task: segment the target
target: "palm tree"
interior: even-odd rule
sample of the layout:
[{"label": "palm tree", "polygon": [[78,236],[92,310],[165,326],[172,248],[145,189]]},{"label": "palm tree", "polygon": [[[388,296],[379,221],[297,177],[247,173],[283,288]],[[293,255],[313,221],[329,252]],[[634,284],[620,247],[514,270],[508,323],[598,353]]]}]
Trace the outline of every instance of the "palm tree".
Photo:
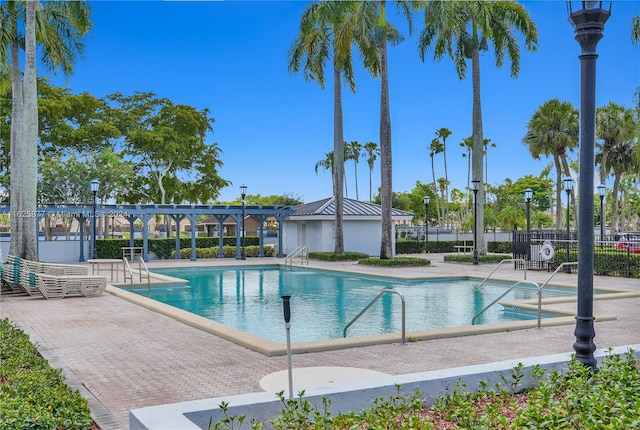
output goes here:
[{"label": "palm tree", "polygon": [[640,41],[640,16],[637,16],[632,18],[632,42],[637,45]]},{"label": "palm tree", "polygon": [[[61,71],[66,75],[72,74],[74,61],[84,48],[82,41],[92,26],[89,20],[90,11],[87,1],[68,2],[64,1],[49,1],[43,8],[39,1],[18,2],[8,1],[0,7],[0,67],[10,69],[12,97],[11,132],[10,138],[11,152],[11,167],[10,204],[12,213],[35,213],[36,205],[36,186],[38,116],[36,57],[36,45],[40,45],[42,62],[55,72]],[[23,217],[11,217],[11,228],[10,253],[29,259],[37,260],[37,237],[36,224],[33,218]],[[23,75],[20,68],[20,49],[23,44],[25,51],[25,70]],[[24,28],[24,35],[19,31]],[[24,18],[24,26],[20,24]]]},{"label": "palm tree", "polygon": [[596,112],[596,137],[602,141],[597,146],[601,148],[600,169],[600,183],[605,184],[608,174],[608,170],[606,169],[608,156],[612,147],[620,142],[631,139],[635,136],[637,129],[636,120],[634,116],[634,110],[626,108],[613,102],[609,102],[606,106],[598,108]]},{"label": "palm tree", "polygon": [[611,217],[611,225],[612,229],[617,229],[618,197],[621,179],[624,174],[630,174],[637,175],[640,164],[636,156],[636,145],[633,139],[621,141],[612,146],[610,150],[606,168],[613,171],[615,180],[613,185],[611,202],[612,206]]},{"label": "palm tree", "polygon": [[567,152],[573,151],[578,146],[579,118],[579,113],[570,102],[561,102],[557,99],[550,99],[537,109],[527,126],[527,132],[523,139],[523,143],[527,146],[534,159],[538,160],[543,156],[549,156],[553,158],[556,174],[556,228],[561,230],[563,225],[562,212],[561,192],[563,188],[562,178],[563,168],[566,176],[570,176],[570,170],[567,158]]},{"label": "palm tree", "polygon": [[483,145],[484,149],[483,153],[485,162],[485,183],[487,184],[489,183],[488,178],[488,148],[490,147],[495,148],[496,144],[491,142],[491,139],[485,138],[483,140]]},{"label": "palm tree", "polygon": [[[449,129],[442,127],[435,132],[436,136],[441,140],[444,165],[444,175],[446,186],[445,194],[448,202],[449,196],[449,192],[448,185],[449,187],[448,174],[447,164],[446,147],[446,139],[453,133]],[[447,218],[448,207],[447,209],[446,205],[443,209],[443,218]]]},{"label": "palm tree", "polygon": [[354,161],[355,188],[356,196],[356,200],[359,200],[358,185],[357,165],[360,158],[362,149],[362,145],[356,141],[351,141],[347,146],[347,158],[345,159],[350,159]]},{"label": "palm tree", "polygon": [[369,190],[370,188],[369,197],[369,201],[372,201],[372,174],[374,166],[375,161],[377,157],[380,153],[377,144],[374,142],[368,142],[363,146],[367,154],[367,162],[370,170],[369,177]]},{"label": "palm tree", "polygon": [[333,189],[335,204],[334,252],[341,255],[344,251],[343,222],[343,199],[344,151],[342,98],[341,94],[342,76],[346,79],[352,91],[356,92],[352,66],[352,48],[355,38],[353,23],[350,19],[355,3],[347,2],[320,1],[309,5],[302,15],[299,35],[293,42],[288,54],[289,58],[288,70],[297,73],[302,69],[306,81],[315,81],[324,89],[325,64],[330,58],[332,62],[334,101],[334,122],[333,151],[334,156]]},{"label": "palm tree", "polygon": [[332,178],[332,183],[334,183],[334,155],[333,151],[332,151],[325,154],[325,158],[317,162],[314,169],[317,176],[319,169],[327,170],[331,172]]},{"label": "palm tree", "polygon": [[[442,145],[440,141],[436,138],[431,140],[431,144],[429,148],[430,152],[432,176],[433,185],[433,189],[437,190],[438,188],[435,171],[435,155],[441,152]],[[438,225],[442,226],[442,220],[439,199],[437,191],[435,194],[436,211],[438,220]]]},{"label": "palm tree", "polygon": [[[387,57],[388,43],[399,43],[402,39],[399,32],[386,19],[386,0],[381,1],[347,2],[345,3],[355,3],[358,11],[356,12],[357,20],[356,27],[360,33],[359,40],[366,41],[360,47],[365,66],[375,78],[380,76],[381,91],[380,96],[380,150],[381,172],[381,201],[382,223],[380,258],[385,260],[393,257],[392,243],[392,203],[393,195],[392,188],[391,125],[389,103],[388,70],[388,61]],[[409,24],[409,33],[412,29],[411,11],[414,6],[413,2],[397,1],[397,5],[406,18]]]},{"label": "palm tree", "polygon": [[[424,62],[426,51],[433,45],[434,58],[439,60],[446,54],[452,59],[460,80],[465,78],[467,67],[467,60],[471,59],[473,96],[472,133],[473,137],[472,152],[472,167],[474,180],[483,181],[483,129],[480,94],[480,54],[489,49],[489,42],[493,43],[496,67],[502,67],[506,53],[511,62],[511,77],[516,78],[519,72],[520,53],[519,39],[514,33],[518,32],[523,35],[526,49],[535,52],[537,45],[537,28],[523,6],[513,1],[491,1],[487,0],[467,1],[444,1],[430,0],[422,3],[425,20],[425,26],[419,38],[419,52]],[[484,186],[478,190],[478,231],[484,231]],[[485,254],[482,240],[479,253]]]}]

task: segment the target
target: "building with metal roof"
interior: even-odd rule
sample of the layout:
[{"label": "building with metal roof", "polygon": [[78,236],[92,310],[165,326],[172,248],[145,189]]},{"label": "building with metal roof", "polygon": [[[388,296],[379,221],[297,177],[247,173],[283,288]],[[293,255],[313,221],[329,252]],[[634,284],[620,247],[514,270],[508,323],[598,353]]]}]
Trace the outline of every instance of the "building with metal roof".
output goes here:
[{"label": "building with metal roof", "polygon": [[[335,199],[332,197],[294,207],[292,212],[284,222],[284,254],[289,253],[299,246],[307,246],[310,252],[317,251],[323,251],[330,252],[334,251],[334,243]],[[373,256],[378,256],[380,251],[382,224],[382,209],[380,205],[347,198],[344,198],[343,209],[343,223],[344,245],[345,251],[352,251],[363,252]],[[409,212],[396,209],[392,209],[392,219],[395,224],[410,222],[414,215]],[[395,233],[391,234],[394,241],[395,241]],[[395,242],[392,247],[395,251]]]}]

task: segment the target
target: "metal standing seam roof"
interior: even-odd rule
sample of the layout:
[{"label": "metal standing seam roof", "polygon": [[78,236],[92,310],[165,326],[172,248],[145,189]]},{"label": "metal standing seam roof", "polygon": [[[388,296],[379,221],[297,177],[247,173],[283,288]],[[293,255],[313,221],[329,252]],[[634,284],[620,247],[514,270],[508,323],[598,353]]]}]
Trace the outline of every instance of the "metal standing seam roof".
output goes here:
[{"label": "metal standing seam roof", "polygon": [[[301,205],[294,207],[294,213],[289,216],[330,215],[335,215],[335,199],[332,197]],[[344,216],[382,216],[382,211],[381,206],[376,204],[345,198],[343,200],[343,210]],[[415,214],[409,212],[397,209],[392,209],[392,216],[397,217],[401,216],[406,217],[411,217]]]}]

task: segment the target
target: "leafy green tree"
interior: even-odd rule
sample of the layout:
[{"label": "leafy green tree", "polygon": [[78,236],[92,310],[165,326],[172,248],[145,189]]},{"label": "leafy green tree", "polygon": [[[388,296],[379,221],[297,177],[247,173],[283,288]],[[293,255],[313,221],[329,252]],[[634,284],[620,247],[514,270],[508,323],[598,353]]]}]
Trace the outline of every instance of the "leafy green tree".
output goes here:
[{"label": "leafy green tree", "polygon": [[373,170],[375,165],[375,161],[380,154],[378,146],[375,142],[368,142],[363,146],[366,152],[367,162],[369,169],[369,201],[373,201],[372,192],[372,178]]},{"label": "leafy green tree", "polygon": [[628,174],[636,176],[640,168],[640,164],[636,156],[636,142],[632,140],[621,141],[612,146],[608,157],[606,166],[607,170],[612,170],[615,178],[611,195],[611,203],[612,207],[611,214],[611,228],[618,232],[618,204],[619,188],[623,175]]},{"label": "leafy green tree", "polygon": [[[36,69],[36,45],[40,46],[42,63],[54,71],[61,71],[67,75],[71,74],[75,59],[83,48],[82,40],[91,28],[88,3],[84,1],[71,2],[57,1],[46,2],[44,7],[37,1],[20,2],[16,1],[8,1],[0,7],[0,66],[11,71],[11,125],[10,144],[12,157],[10,163],[11,171],[10,200],[11,212],[35,212],[36,204],[36,173],[38,126],[37,76]],[[11,230],[10,253],[29,259],[37,259],[37,233],[34,219],[26,217],[11,217]],[[20,65],[20,47],[25,49],[25,67],[23,75]]]},{"label": "leafy green tree", "polygon": [[301,18],[299,34],[293,42],[288,54],[289,59],[288,70],[294,73],[302,71],[307,81],[315,81],[324,89],[326,63],[331,59],[333,76],[334,106],[333,113],[334,127],[333,153],[335,158],[334,169],[332,176],[334,197],[336,206],[335,217],[334,252],[341,255],[344,251],[343,222],[343,197],[344,159],[344,141],[342,103],[342,76],[355,93],[355,83],[352,64],[352,45],[359,42],[352,19],[355,2],[320,1],[308,5]]},{"label": "leafy green tree", "polygon": [[[473,98],[472,131],[472,162],[473,178],[482,181],[483,175],[483,166],[484,144],[480,94],[480,54],[489,49],[489,43],[493,44],[496,67],[502,67],[506,53],[511,63],[511,75],[514,79],[519,74],[520,52],[519,42],[523,41],[527,50],[535,51],[537,47],[537,30],[534,23],[522,5],[512,1],[431,1],[421,2],[424,13],[425,26],[419,37],[419,52],[423,62],[427,50],[433,46],[434,58],[438,60],[447,54],[453,61],[459,78],[464,79],[466,75],[467,60],[471,60]],[[478,194],[478,231],[484,231],[484,187],[480,187]],[[482,243],[478,251],[482,254],[486,253]],[[516,33],[520,33],[523,37],[517,37]]]},{"label": "leafy green tree", "polygon": [[556,172],[556,228],[561,229],[563,224],[561,192],[563,188],[562,178],[563,168],[565,176],[570,176],[570,171],[567,153],[574,150],[578,146],[579,116],[578,110],[569,102],[562,102],[557,99],[550,99],[538,108],[527,125],[527,132],[522,141],[527,146],[533,158],[537,160],[544,156],[552,157]]},{"label": "leafy green tree", "polygon": [[511,229],[515,230],[521,225],[525,224],[525,217],[520,207],[514,206],[505,206],[498,214],[498,219],[504,229]]},{"label": "leafy green tree", "polygon": [[162,203],[208,202],[217,198],[220,189],[231,183],[220,177],[217,172],[222,163],[218,143],[207,143],[207,133],[212,131],[213,118],[210,118],[208,109],[198,110],[191,106],[176,104],[165,98],[158,98],[152,93],[136,93],[131,96],[124,96],[119,93],[108,96],[110,100],[119,106],[118,117],[115,121],[124,137],[123,159],[131,163],[134,171],[134,180],[131,187],[120,194],[124,201],[135,203],[146,201]]},{"label": "leafy green tree", "polygon": [[601,141],[596,144],[600,150],[600,183],[605,185],[608,174],[606,167],[608,157],[612,147],[619,142],[629,140],[634,138],[638,129],[634,110],[626,108],[613,102],[609,102],[606,106],[598,108],[596,112],[596,137]]}]

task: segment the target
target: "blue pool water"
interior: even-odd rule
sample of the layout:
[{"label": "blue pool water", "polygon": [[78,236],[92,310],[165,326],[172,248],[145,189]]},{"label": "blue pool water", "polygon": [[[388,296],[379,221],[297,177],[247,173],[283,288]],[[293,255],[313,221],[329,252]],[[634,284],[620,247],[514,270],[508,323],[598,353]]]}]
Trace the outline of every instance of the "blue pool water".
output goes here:
[{"label": "blue pool water", "polygon": [[[287,269],[271,266],[253,267],[166,269],[157,269],[153,272],[188,280],[187,287],[152,288],[150,294],[146,288],[135,291],[139,294],[255,335],[280,343],[286,342],[281,295],[291,295],[291,340],[297,342],[341,338],[345,326],[384,289],[392,288],[404,294],[406,304],[406,332],[428,329],[470,325],[475,314],[505,291],[511,284],[493,282],[485,285],[479,292],[473,288],[480,281],[467,278],[403,281],[368,276],[294,268]],[[348,337],[401,332],[401,300],[396,294],[386,294],[348,330]],[[507,315],[500,305],[496,305],[480,317],[476,324],[482,324],[535,318],[534,315]],[[515,289],[502,300],[515,300],[537,298],[534,286]],[[566,291],[545,289],[545,297],[572,294]]]}]

